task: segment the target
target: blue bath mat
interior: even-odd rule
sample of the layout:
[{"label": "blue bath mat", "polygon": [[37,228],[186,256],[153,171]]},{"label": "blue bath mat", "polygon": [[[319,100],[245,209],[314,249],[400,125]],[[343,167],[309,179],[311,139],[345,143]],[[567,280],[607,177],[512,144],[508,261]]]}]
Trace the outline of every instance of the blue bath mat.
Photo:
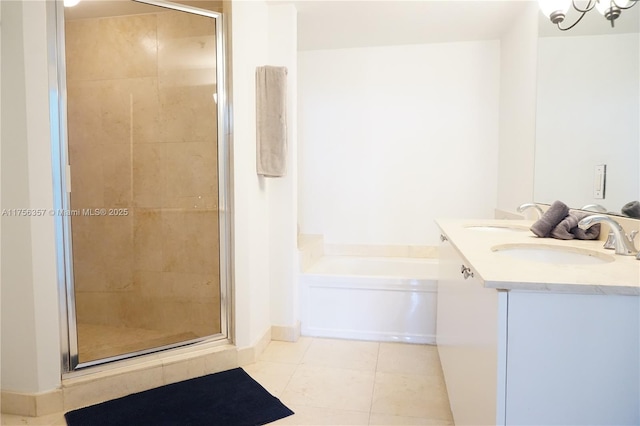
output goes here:
[{"label": "blue bath mat", "polygon": [[266,424],[288,416],[294,413],[268,392],[241,368],[231,370],[205,376],[167,385],[69,412],[64,415],[69,426],[159,426],[203,426],[249,426]]}]

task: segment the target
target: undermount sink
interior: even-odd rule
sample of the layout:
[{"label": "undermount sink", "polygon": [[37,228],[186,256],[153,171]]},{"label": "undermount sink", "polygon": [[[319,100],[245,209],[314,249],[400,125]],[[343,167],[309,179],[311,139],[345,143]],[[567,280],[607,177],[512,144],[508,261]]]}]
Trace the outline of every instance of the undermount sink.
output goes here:
[{"label": "undermount sink", "polygon": [[493,232],[523,232],[528,230],[528,228],[519,226],[501,225],[470,225],[465,227],[474,231]]},{"label": "undermount sink", "polygon": [[572,247],[538,244],[505,244],[492,247],[491,250],[502,255],[508,256],[515,259],[552,264],[578,264],[587,265],[608,263],[616,260],[613,256],[592,250]]}]

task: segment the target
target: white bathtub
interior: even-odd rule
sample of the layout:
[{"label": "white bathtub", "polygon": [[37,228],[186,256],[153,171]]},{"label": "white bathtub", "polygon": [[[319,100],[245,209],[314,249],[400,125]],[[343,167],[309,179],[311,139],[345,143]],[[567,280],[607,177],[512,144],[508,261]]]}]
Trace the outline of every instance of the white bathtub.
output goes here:
[{"label": "white bathtub", "polygon": [[436,259],[335,256],[324,256],[300,275],[301,293],[301,330],[303,335],[381,341],[398,341],[435,344],[436,296],[438,263]]}]

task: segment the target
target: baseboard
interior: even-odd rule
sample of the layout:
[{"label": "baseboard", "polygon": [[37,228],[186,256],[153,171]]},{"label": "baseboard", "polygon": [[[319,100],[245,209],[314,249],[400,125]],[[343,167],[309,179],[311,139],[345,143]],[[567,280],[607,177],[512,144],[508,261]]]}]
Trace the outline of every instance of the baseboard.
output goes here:
[{"label": "baseboard", "polygon": [[256,362],[260,356],[264,351],[271,340],[271,328],[268,328],[260,339],[252,346],[238,349],[238,362],[239,366],[242,366]]},{"label": "baseboard", "polygon": [[423,344],[436,345],[436,336],[432,334],[418,334],[366,331],[356,330],[334,329],[310,327],[302,330],[302,336],[319,337],[355,340],[359,340],[385,342],[408,343],[417,344]]},{"label": "baseboard", "polygon": [[291,326],[271,326],[271,339],[276,341],[295,342],[299,339],[301,332],[301,324],[298,320],[295,325]]},{"label": "baseboard", "polygon": [[0,405],[3,413],[16,415],[36,417],[57,413],[63,411],[64,406],[63,401],[63,393],[62,389],[56,389],[51,391],[37,394],[27,394],[1,390],[1,401]]}]

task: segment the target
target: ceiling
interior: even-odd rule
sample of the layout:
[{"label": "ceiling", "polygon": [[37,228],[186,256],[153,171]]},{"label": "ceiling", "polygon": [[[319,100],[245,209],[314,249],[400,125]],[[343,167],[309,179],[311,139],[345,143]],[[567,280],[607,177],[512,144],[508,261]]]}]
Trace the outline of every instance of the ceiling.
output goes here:
[{"label": "ceiling", "polygon": [[[266,0],[273,4],[293,4],[298,12],[298,50],[308,50],[448,42],[499,39],[531,2],[537,4],[537,0]],[[640,27],[640,5],[631,9],[623,11],[614,28],[595,10],[591,12],[572,30],[564,32],[560,31],[540,14],[541,22],[539,29],[540,36],[571,36],[628,32],[637,32]],[[129,14],[152,13],[161,9],[131,0],[82,0],[77,6],[65,9],[65,18],[69,20]],[[200,0],[173,0],[173,2],[193,5],[210,10],[222,11],[222,1]],[[566,20],[573,22],[575,16],[570,12]]]},{"label": "ceiling", "polygon": [[[500,39],[527,6],[534,4],[537,10],[537,0],[323,0],[275,1],[277,3],[294,3],[298,11],[298,50],[330,49],[407,44],[429,43]],[[539,35],[544,37],[575,36],[640,32],[640,5],[624,11],[615,23],[615,28],[596,10],[587,13],[578,25],[569,31],[560,31],[540,13]],[[574,11],[569,11],[566,22],[574,22],[578,14]],[[587,0],[576,0],[580,7],[585,7]]]},{"label": "ceiling", "polygon": [[372,0],[331,1],[300,0],[286,3],[294,3],[298,11],[298,50],[327,49],[393,45],[499,39],[502,33],[509,28],[513,21],[530,2],[514,0],[473,1],[451,0],[415,0],[411,1],[399,0],[376,1]]}]

